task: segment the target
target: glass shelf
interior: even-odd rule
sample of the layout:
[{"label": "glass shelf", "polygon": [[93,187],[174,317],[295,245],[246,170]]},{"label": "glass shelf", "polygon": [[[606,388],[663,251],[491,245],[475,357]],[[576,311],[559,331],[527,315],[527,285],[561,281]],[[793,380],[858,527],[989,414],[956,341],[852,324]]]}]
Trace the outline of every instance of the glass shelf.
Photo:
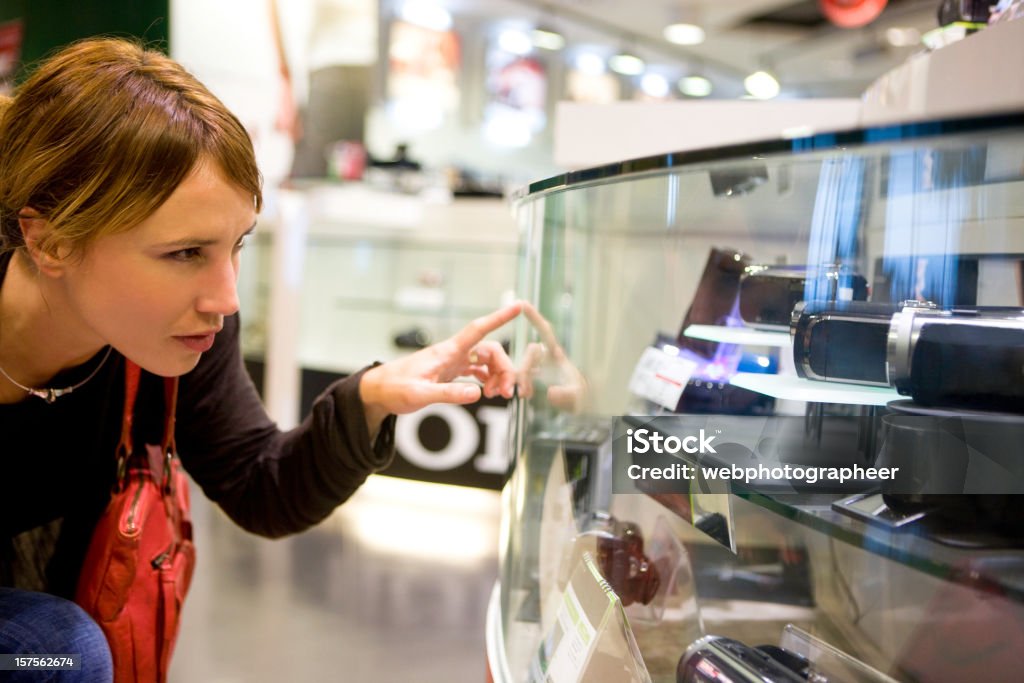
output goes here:
[{"label": "glass shelf", "polygon": [[845,383],[816,381],[793,376],[750,373],[737,373],[728,380],[733,385],[780,399],[811,402],[840,404],[884,406],[892,401],[904,398],[894,389]]},{"label": "glass shelf", "polygon": [[759,346],[783,348],[792,348],[792,343],[788,331],[784,332],[754,329],[746,327],[729,327],[714,325],[690,325],[684,331],[684,336],[692,338],[716,342],[755,346]]}]

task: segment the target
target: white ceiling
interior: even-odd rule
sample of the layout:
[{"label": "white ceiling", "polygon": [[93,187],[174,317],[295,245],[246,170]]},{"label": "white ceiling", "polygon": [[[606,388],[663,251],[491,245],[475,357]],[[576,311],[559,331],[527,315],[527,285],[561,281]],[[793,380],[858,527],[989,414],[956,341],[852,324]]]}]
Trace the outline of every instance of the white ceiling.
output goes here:
[{"label": "white ceiling", "polygon": [[[821,19],[816,0],[447,0],[446,5],[457,16],[475,15],[546,24],[566,33],[571,46],[586,43],[605,43],[609,49],[627,47],[650,63],[680,75],[701,72],[715,80],[717,96],[738,96],[742,91],[740,84],[744,75],[760,69],[770,70],[780,79],[784,94],[803,96],[856,96],[873,80],[914,53],[916,47],[894,47],[885,38],[887,27],[907,27],[923,32],[935,28],[938,0],[890,0],[883,14],[873,23],[860,29],[840,29]],[[685,47],[673,46],[661,36],[665,25],[682,20],[703,26],[708,36],[701,46]],[[754,18],[779,11],[801,18],[804,23],[751,22]]]}]

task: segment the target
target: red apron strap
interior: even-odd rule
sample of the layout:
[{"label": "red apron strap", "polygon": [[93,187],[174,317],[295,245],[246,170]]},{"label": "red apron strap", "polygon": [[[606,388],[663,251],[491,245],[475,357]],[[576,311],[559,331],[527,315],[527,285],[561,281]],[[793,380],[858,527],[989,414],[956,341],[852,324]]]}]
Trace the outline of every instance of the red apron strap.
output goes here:
[{"label": "red apron strap", "polygon": [[125,399],[123,411],[121,439],[119,444],[121,452],[128,456],[132,454],[132,444],[131,435],[133,420],[134,405],[136,400],[140,379],[141,371],[140,367],[126,358],[125,365]]},{"label": "red apron strap", "polygon": [[141,373],[141,368],[126,358],[125,363],[125,398],[123,410],[121,436],[117,452],[117,476],[116,488],[120,489],[123,485],[127,469],[127,463],[133,452],[132,437],[132,430],[134,407],[137,397]]},{"label": "red apron strap", "polygon": [[165,407],[165,416],[164,431],[162,445],[164,452],[175,452],[175,436],[176,406],[178,390],[178,377],[166,377],[164,381]]}]

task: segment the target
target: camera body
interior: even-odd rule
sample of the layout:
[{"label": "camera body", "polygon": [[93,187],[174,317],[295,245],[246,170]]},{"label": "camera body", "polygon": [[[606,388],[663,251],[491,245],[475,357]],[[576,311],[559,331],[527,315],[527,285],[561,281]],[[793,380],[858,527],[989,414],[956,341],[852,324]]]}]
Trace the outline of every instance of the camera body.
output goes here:
[{"label": "camera body", "polygon": [[889,329],[893,315],[903,309],[903,304],[862,302],[804,301],[797,304],[792,313],[790,330],[793,343],[793,356],[797,374],[803,378],[822,381],[842,382],[875,386],[890,386],[886,369]]},{"label": "camera body", "polygon": [[794,654],[776,647],[752,647],[733,639],[710,635],[696,640],[681,657],[677,666],[676,683],[747,683],[755,680],[764,683],[805,683],[809,679],[806,661]]},{"label": "camera body", "polygon": [[864,301],[867,297],[867,282],[864,277],[842,266],[805,266],[799,265],[779,266],[753,265],[746,268],[739,285],[739,308],[740,316],[746,324],[757,328],[779,330],[785,330],[789,328],[794,308],[799,301]]},{"label": "camera body", "polygon": [[902,394],[911,396],[921,406],[943,406],[1024,413],[1024,308],[976,307],[947,310],[905,308],[893,315],[887,337],[887,376],[889,383]]}]

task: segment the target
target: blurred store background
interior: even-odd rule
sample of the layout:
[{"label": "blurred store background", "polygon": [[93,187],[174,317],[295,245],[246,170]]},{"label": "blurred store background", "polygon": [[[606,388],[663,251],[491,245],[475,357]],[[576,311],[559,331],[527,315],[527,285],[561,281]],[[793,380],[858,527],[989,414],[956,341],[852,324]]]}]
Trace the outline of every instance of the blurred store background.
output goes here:
[{"label": "blurred store background", "polygon": [[[877,18],[863,26],[845,29],[829,19],[818,0],[646,0],[630,3],[602,0],[242,0],[141,0],[129,3],[5,0],[0,15],[6,37],[15,31],[14,20],[20,20],[21,63],[30,63],[56,45],[99,32],[126,33],[169,46],[171,54],[188,65],[240,115],[257,140],[268,181],[284,177],[291,169],[291,144],[280,124],[282,86],[289,85],[299,108],[321,105],[331,108],[338,127],[363,143],[373,160],[394,161],[399,145],[426,170],[444,175],[431,180],[500,190],[553,174],[553,119],[557,103],[758,98],[771,99],[858,97],[873,80],[923,48],[923,37],[937,27],[937,0],[891,0],[887,3],[846,2],[862,15],[864,5],[885,6]],[[337,100],[321,100],[317,88],[336,92]],[[279,74],[283,62],[292,76],[286,85]],[[322,162],[335,150],[318,149]]]}]

